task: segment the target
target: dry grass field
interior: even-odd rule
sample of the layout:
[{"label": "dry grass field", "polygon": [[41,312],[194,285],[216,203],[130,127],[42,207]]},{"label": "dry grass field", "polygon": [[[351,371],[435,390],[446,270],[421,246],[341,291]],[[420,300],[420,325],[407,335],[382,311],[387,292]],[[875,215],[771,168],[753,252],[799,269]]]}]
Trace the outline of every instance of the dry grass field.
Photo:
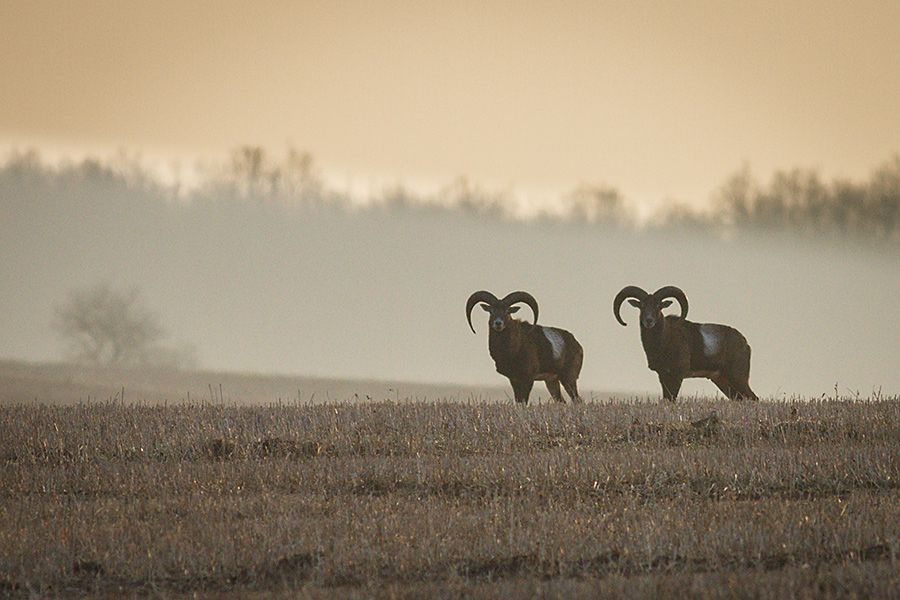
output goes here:
[{"label": "dry grass field", "polygon": [[626,597],[777,598],[898,597],[900,585],[900,397],[747,404],[697,399],[672,406],[639,401],[519,407],[500,402],[293,402],[264,406],[204,403],[157,405],[108,402],[62,405],[3,402],[0,411],[0,595],[16,596],[291,597]]}]

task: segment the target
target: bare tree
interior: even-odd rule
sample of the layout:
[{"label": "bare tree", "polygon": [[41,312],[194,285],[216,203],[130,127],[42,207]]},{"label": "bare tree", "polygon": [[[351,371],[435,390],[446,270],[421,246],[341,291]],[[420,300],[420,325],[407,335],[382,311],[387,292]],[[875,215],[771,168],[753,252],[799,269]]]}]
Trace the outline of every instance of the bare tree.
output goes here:
[{"label": "bare tree", "polygon": [[615,188],[604,185],[582,185],[567,195],[564,200],[569,218],[573,221],[617,227],[631,225],[635,218],[621,193]]},{"label": "bare tree", "polygon": [[266,150],[260,146],[244,145],[233,151],[232,158],[231,172],[239,194],[245,197],[252,197],[261,200],[268,197],[277,185],[278,175],[277,169],[270,166]]},{"label": "bare tree", "polygon": [[437,195],[443,205],[460,211],[465,214],[501,218],[508,215],[507,210],[510,201],[501,193],[491,193],[473,184],[465,177],[459,177],[440,190]]},{"label": "bare tree", "polygon": [[750,169],[749,165],[745,164],[739,171],[728,178],[715,194],[714,198],[717,212],[728,226],[744,227],[750,224],[752,215],[755,209],[755,200],[759,193],[759,186]]},{"label": "bare tree", "polygon": [[97,365],[134,366],[146,365],[187,366],[193,362],[192,351],[188,348],[171,350],[158,345],[164,334],[157,316],[145,307],[137,289],[117,291],[106,282],[71,292],[67,301],[56,309],[54,327],[67,346],[70,357],[78,362]]}]

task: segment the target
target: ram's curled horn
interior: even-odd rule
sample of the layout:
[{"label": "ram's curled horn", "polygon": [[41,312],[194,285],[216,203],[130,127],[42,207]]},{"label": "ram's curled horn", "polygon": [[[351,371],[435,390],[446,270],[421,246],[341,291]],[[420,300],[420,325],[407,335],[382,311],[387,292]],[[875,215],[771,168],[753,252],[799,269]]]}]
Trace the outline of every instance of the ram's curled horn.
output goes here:
[{"label": "ram's curled horn", "polygon": [[621,325],[626,326],[627,325],[620,316],[620,309],[623,302],[629,298],[634,298],[642,302],[649,296],[648,292],[637,286],[630,285],[623,288],[616,296],[613,303],[613,310],[615,318]]},{"label": "ram's curled horn", "polygon": [[508,307],[518,303],[525,303],[531,308],[534,318],[534,324],[536,324],[538,320],[538,304],[535,298],[527,292],[521,291],[516,291],[510,293],[501,300],[501,303]]},{"label": "ram's curled horn", "polygon": [[688,311],[688,302],[685,293],[679,288],[675,286],[664,286],[654,293],[655,298],[660,301],[667,298],[673,298],[679,302],[681,309],[681,318],[683,319],[687,317]]},{"label": "ram's curled horn", "polygon": [[483,290],[473,293],[468,300],[466,306],[466,311],[467,319],[470,329],[472,329],[473,333],[476,333],[471,322],[471,312],[475,305],[480,302],[484,302],[492,306],[498,305],[499,301],[496,296],[490,292]]}]

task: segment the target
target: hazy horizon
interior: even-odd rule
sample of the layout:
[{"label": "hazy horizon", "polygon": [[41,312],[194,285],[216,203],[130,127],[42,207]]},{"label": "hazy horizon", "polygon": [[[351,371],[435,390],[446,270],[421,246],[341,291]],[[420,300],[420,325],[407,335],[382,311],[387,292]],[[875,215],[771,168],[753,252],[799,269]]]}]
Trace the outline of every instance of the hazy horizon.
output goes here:
[{"label": "hazy horizon", "polygon": [[[563,219],[531,221],[510,220],[488,206],[462,204],[429,210],[414,202],[351,209],[312,179],[282,203],[267,192],[239,191],[247,181],[219,182],[176,202],[167,187],[90,162],[65,168],[49,167],[26,157],[0,169],[0,202],[9,216],[0,226],[0,279],[6,309],[0,318],[5,344],[2,357],[42,361],[61,359],[64,345],[52,327],[55,311],[74,291],[105,282],[119,290],[138,289],[174,344],[193,344],[203,369],[327,377],[504,386],[488,354],[485,317],[473,314],[477,335],[469,332],[462,309],[469,294],[480,288],[503,294],[517,288],[532,292],[541,304],[541,324],[569,328],[585,346],[584,390],[655,393],[656,377],[646,367],[633,308],[622,308],[629,328],[614,323],[610,301],[622,286],[634,284],[650,289],[676,283],[689,294],[691,321],[728,323],[742,330],[753,348],[752,384],[762,396],[821,394],[883,388],[886,394],[900,389],[895,323],[900,322],[900,267],[896,231],[878,243],[836,231],[807,229],[816,223],[785,222],[786,229],[728,230],[721,225],[674,222],[667,227],[637,229],[625,223]],[[895,217],[900,173],[896,164],[874,181]],[[690,381],[684,393],[714,392],[708,381]],[[823,193],[813,182],[789,194]]]}]

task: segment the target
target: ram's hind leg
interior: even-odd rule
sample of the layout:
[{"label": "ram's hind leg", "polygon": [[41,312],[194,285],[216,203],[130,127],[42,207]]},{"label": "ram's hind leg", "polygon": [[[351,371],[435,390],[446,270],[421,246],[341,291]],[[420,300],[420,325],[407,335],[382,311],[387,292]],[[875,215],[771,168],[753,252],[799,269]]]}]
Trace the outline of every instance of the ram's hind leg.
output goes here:
[{"label": "ram's hind leg", "polygon": [[749,385],[751,348],[746,344],[741,350],[740,354],[734,362],[727,375],[728,378],[736,392],[734,399],[741,400],[749,400],[758,401],[758,397],[752,390]]},{"label": "ram's hind leg", "polygon": [[743,383],[738,386],[739,397],[737,398],[741,400],[746,400],[757,401],[759,400],[758,396],[753,392],[748,383]]},{"label": "ram's hind leg", "polygon": [[759,401],[758,397],[749,386],[749,382],[745,379],[743,380],[738,380],[732,379],[734,387],[736,391],[736,395],[734,399],[739,400],[744,400]]},{"label": "ram's hind leg", "polygon": [[727,398],[733,400],[737,399],[737,388],[732,383],[728,377],[720,373],[720,374],[713,376],[709,378]]},{"label": "ram's hind leg", "polygon": [[551,379],[547,379],[545,383],[550,394],[553,399],[558,402],[564,402],[561,391],[560,386],[560,380],[557,378],[553,378]]},{"label": "ram's hind leg", "polygon": [[563,386],[570,397],[573,403],[580,403],[583,401],[579,394],[577,387],[577,380],[575,378],[562,380]]},{"label": "ram's hind leg", "polygon": [[560,377],[563,386],[573,403],[581,403],[582,399],[578,391],[577,382],[583,363],[583,350],[579,344],[573,340],[574,343],[569,346],[571,354],[567,367]]}]

